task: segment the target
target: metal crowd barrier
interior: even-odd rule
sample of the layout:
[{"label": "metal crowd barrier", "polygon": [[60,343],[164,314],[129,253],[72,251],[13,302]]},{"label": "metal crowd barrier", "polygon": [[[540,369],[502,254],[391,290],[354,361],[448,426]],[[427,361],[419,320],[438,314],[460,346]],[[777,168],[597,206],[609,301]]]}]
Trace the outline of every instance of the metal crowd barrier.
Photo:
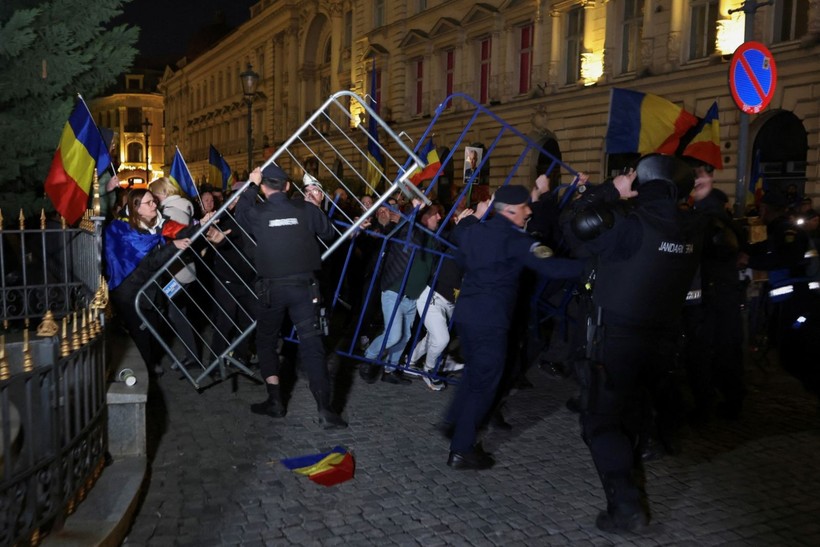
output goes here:
[{"label": "metal crowd barrier", "polygon": [[[444,260],[452,260],[453,244],[446,239],[444,230],[456,213],[457,203],[486,181],[490,158],[496,150],[503,150],[504,168],[491,171],[497,186],[514,182],[530,184],[536,175],[536,163],[546,172],[558,173],[562,168],[574,177],[578,174],[527,136],[466,95],[453,95],[440,105],[429,126],[411,148],[361,97],[345,91],[334,94],[262,166],[275,162],[290,175],[295,191],[303,194],[303,182],[312,178],[322,183],[327,211],[339,235],[322,253],[328,301],[328,313],[346,313],[351,319],[336,348],[338,355],[383,366],[383,359],[366,360],[357,346],[372,303],[378,307],[379,294],[377,274],[390,245],[410,247],[413,255],[432,254],[436,261],[434,283]],[[234,192],[211,218],[201,224],[193,236],[193,250],[179,251],[147,281],[138,295],[139,312],[147,328],[170,355],[171,361],[197,390],[207,382],[224,379],[231,368],[253,376],[246,362],[236,358],[235,350],[250,339],[255,328],[254,309],[256,299],[251,274],[229,288],[219,278],[210,260],[226,251],[254,274],[251,258],[255,242],[231,220],[231,212],[240,192]],[[455,154],[474,132],[475,123],[481,123],[483,136],[492,135],[478,166],[460,188],[439,229],[429,234],[434,243],[424,248],[412,243],[411,234],[425,229],[414,221],[415,214],[387,206],[388,199],[399,192],[428,206],[441,176],[459,162]],[[444,111],[455,102],[463,120],[435,176],[417,187],[409,181],[416,170],[425,167],[428,159],[418,157],[429,136],[433,135]],[[350,285],[356,283],[349,271],[362,266],[356,250],[366,241],[380,243],[374,270],[359,309],[351,309]],[[407,224],[408,230],[382,234],[369,229],[367,223],[381,206],[386,206],[401,219],[399,228]],[[175,280],[173,275],[187,263],[196,267],[196,278],[185,286]],[[370,117],[378,128],[378,138],[371,134],[350,112],[361,112]],[[226,242],[215,244],[207,239],[208,231],[224,231],[229,226],[233,232]],[[374,197],[374,204],[365,211],[360,199],[365,193]],[[423,315],[410,345],[411,352],[422,334]],[[385,160],[383,166],[374,162],[369,150],[378,149]],[[335,190],[345,190],[352,204],[343,206]],[[575,187],[575,181],[558,188],[568,196]],[[394,309],[387,324],[388,328],[396,315]],[[228,296],[217,299],[215,292]],[[409,265],[401,286],[406,283]]]}]

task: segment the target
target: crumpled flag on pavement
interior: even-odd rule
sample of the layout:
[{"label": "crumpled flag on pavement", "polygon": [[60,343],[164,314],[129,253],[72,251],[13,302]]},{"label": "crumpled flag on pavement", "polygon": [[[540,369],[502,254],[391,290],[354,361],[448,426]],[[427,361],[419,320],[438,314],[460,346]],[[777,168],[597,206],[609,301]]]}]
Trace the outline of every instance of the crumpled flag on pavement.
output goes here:
[{"label": "crumpled flag on pavement", "polygon": [[353,478],[355,467],[355,461],[351,453],[343,447],[337,445],[330,452],[307,455],[279,460],[283,465],[293,471],[306,476],[312,481],[325,486],[330,486],[341,483]]}]

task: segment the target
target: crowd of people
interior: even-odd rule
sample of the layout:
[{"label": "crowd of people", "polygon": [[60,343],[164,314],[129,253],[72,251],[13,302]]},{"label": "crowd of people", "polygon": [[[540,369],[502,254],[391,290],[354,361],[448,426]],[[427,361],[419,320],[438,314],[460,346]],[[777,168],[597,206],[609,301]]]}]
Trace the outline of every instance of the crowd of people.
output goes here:
[{"label": "crowd of people", "polygon": [[[541,174],[531,187],[504,185],[489,199],[446,208],[436,202],[426,206],[398,192],[373,211],[375,196],[352,197],[342,188],[330,195],[315,176],[289,174],[273,163],[249,173],[250,185],[206,236],[215,252],[212,272],[217,299],[237,304],[219,313],[220,326],[211,346],[218,352],[256,319],[255,342],[245,337],[232,355],[245,364],[256,350],[267,396],[250,411],[278,420],[288,409],[280,389],[279,341],[287,318],[298,335],[300,360],[324,428],[348,427],[334,403],[326,357],[323,307],[335,286],[350,312],[345,335],[359,347],[359,374],[366,383],[409,384],[416,375],[435,393],[445,388],[451,374],[459,375],[455,393],[438,429],[451,440],[447,464],[455,469],[488,470],[496,461],[480,444],[480,431],[492,422],[511,427],[499,413],[513,387],[529,385],[525,374],[551,336],[566,328],[567,350],[559,373],[575,377],[580,393],[568,406],[579,413],[582,435],[597,470],[608,503],[595,522],[604,531],[632,531],[647,525],[649,518],[641,477],[641,461],[681,450],[676,434],[685,421],[697,426],[717,417],[738,419],[744,403],[744,335],[741,311],[748,301],[748,280],[740,274],[747,268],[768,272],[763,325],[784,366],[802,379],[808,389],[820,393],[819,374],[799,360],[816,342],[818,298],[817,215],[809,198],[768,192],[759,203],[759,218],[769,231],[766,240],[749,244],[749,230],[730,215],[726,195],[714,186],[714,169],[708,164],[653,153],[612,179],[592,185],[582,173],[563,195]],[[134,299],[147,277],[179,250],[189,249],[195,223],[209,221],[222,197],[203,192],[198,209],[166,179],[158,179],[145,190],[131,190],[105,232],[105,255],[112,300],[150,370],[160,373],[162,353],[133,311],[139,305],[153,322],[158,308]],[[371,215],[348,244],[348,259],[321,261],[319,241],[337,238],[334,221],[344,225],[366,213]],[[574,294],[573,320],[543,325],[540,300],[557,295]],[[182,259],[171,274],[183,288],[202,272]],[[192,333],[177,331],[189,356],[202,351]],[[171,309],[178,313],[193,313],[184,295]],[[172,324],[191,324],[169,313]]]}]

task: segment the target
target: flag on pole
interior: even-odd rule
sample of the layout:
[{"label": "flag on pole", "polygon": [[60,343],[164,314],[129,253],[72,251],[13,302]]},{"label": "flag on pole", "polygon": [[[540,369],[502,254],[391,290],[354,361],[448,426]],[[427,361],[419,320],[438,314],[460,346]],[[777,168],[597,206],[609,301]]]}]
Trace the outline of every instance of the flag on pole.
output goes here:
[{"label": "flag on pole", "polygon": [[418,168],[410,175],[409,179],[414,185],[419,186],[425,180],[433,179],[438,174],[441,164],[436,148],[431,137],[421,152],[420,156],[424,158],[427,164],[422,170]]},{"label": "flag on pole", "polygon": [[765,182],[760,165],[760,149],[758,148],[755,152],[751,166],[748,191],[746,195],[746,205],[758,207],[766,189],[765,186]]},{"label": "flag on pole", "polygon": [[221,186],[223,191],[226,191],[234,183],[232,170],[222,156],[211,143],[209,153],[209,162],[210,166],[209,175],[209,180],[215,182],[219,180],[221,181]]},{"label": "flag on pole", "polygon": [[[379,145],[378,134],[378,124],[375,118],[371,114],[368,121],[368,133],[371,137],[368,139],[367,154],[367,181],[371,188],[376,189],[380,185],[385,164],[383,155]],[[377,73],[375,60],[374,58],[371,74],[371,78],[368,104],[373,111],[378,115],[379,111],[379,106],[375,99],[377,87]]]},{"label": "flag on pole", "polygon": [[83,99],[80,96],[62,132],[61,138],[45,181],[45,191],[56,209],[65,219],[68,224],[72,224],[81,218],[87,207],[95,167],[98,174],[107,169],[111,162],[107,147]]},{"label": "flag on pole", "polygon": [[718,112],[718,105],[716,100],[708,110],[704,118],[700,119],[695,127],[692,131],[693,137],[686,143],[682,153],[683,156],[688,156],[702,161],[712,166],[717,169],[723,169],[722,157],[720,146],[720,138]]},{"label": "flag on pole", "polygon": [[178,187],[182,193],[192,198],[198,196],[198,192],[196,186],[185,161],[180,151],[177,146],[169,174],[170,181]]},{"label": "flag on pole", "polygon": [[615,88],[611,91],[609,119],[606,136],[606,150],[607,154],[628,153],[638,153],[642,155],[655,152],[675,155],[682,137],[699,122],[696,117],[682,108],[667,100],[655,95],[626,89]]}]

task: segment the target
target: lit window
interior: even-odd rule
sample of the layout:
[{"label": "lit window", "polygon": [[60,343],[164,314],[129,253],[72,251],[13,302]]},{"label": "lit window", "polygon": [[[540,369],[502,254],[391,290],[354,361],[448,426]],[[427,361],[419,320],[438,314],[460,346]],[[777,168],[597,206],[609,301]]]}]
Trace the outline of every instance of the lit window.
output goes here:
[{"label": "lit window", "polygon": [[692,2],[691,10],[689,54],[689,59],[697,59],[707,57],[714,53],[716,49],[718,6],[717,0],[703,0]]},{"label": "lit window", "polygon": [[533,25],[529,24],[520,28],[519,55],[519,77],[518,94],[524,94],[529,92],[531,84],[533,36]]},{"label": "lit window", "polygon": [[782,0],[773,4],[774,14],[774,22],[773,43],[796,40],[807,34],[808,28],[809,0]]},{"label": "lit window", "polygon": [[643,0],[624,0],[624,9],[623,13],[621,54],[620,63],[620,73],[636,72],[642,35],[642,30]]},{"label": "lit window", "polygon": [[423,90],[424,88],[423,59],[418,59],[413,62],[414,74],[414,109],[413,113],[420,116],[423,112]]},{"label": "lit window", "polygon": [[485,38],[480,42],[480,46],[479,97],[480,104],[485,104],[489,102],[489,88],[490,80],[491,58],[491,38]]},{"label": "lit window", "polygon": [[581,55],[583,51],[584,17],[584,8],[580,6],[571,9],[567,14],[566,43],[566,66],[565,79],[564,83],[570,84],[576,83],[581,77]]}]

